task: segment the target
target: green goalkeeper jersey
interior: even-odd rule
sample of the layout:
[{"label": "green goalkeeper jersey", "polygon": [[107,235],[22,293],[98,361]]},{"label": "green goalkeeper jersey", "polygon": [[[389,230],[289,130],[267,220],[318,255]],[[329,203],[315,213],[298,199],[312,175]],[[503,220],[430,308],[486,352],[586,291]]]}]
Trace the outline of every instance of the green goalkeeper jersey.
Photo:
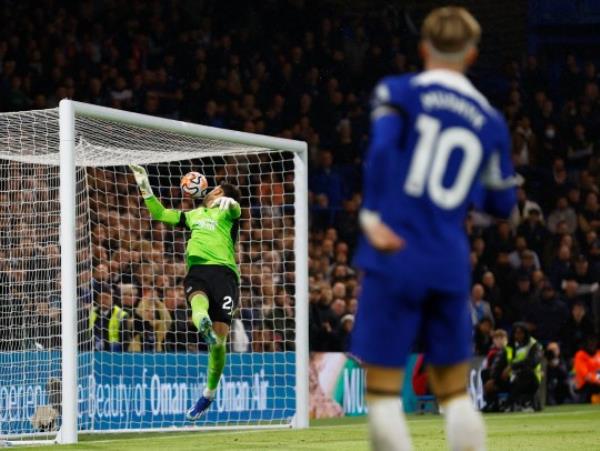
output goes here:
[{"label": "green goalkeeper jersey", "polygon": [[229,267],[239,277],[239,271],[235,256],[235,243],[238,232],[238,222],[241,212],[239,204],[235,204],[227,210],[222,210],[218,207],[210,208],[203,206],[187,212],[166,209],[154,195],[144,200],[153,219],[172,225],[179,225],[187,227],[191,232],[191,236],[187,243],[186,252],[186,263],[188,268],[199,265],[217,265]]}]

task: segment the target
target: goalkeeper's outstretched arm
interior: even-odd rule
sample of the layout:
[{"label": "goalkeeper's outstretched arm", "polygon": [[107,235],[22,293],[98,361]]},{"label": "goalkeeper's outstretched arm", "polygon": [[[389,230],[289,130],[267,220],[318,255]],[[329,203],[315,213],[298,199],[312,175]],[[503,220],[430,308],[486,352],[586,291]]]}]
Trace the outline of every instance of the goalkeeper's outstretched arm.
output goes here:
[{"label": "goalkeeper's outstretched arm", "polygon": [[167,209],[161,203],[154,195],[151,188],[148,176],[145,170],[142,166],[131,164],[129,166],[133,173],[141,194],[152,218],[170,225],[176,225],[180,224],[182,211]]}]

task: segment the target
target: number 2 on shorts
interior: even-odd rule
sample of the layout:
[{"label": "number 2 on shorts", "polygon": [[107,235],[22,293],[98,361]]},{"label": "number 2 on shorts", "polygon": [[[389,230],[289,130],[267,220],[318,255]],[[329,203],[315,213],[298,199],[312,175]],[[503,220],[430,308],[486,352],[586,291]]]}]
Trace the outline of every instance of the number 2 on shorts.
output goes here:
[{"label": "number 2 on shorts", "polygon": [[228,296],[224,296],[223,301],[224,301],[222,305],[223,310],[227,310],[229,315],[233,314],[232,313],[232,309],[233,301],[232,297]]}]

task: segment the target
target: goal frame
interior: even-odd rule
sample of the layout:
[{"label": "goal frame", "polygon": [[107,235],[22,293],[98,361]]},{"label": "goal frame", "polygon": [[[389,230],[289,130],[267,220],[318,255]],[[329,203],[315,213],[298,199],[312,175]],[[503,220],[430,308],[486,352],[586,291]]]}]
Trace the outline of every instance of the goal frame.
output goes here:
[{"label": "goal frame", "polygon": [[[309,362],[308,339],[308,154],[306,142],[224,129],[151,116],[64,99],[59,102],[59,151],[60,171],[59,190],[60,212],[61,294],[62,412],[62,423],[56,441],[62,444],[72,444],[78,442],[78,378],[77,306],[76,235],[76,140],[75,117],[79,116],[116,122],[151,129],[171,132],[194,137],[219,140],[276,150],[293,152],[294,156],[294,204],[295,300],[295,414],[290,427],[295,428],[307,428],[309,424],[309,407],[308,369]],[[233,427],[246,429],[253,426],[244,425]],[[180,430],[167,428],[169,432]]]}]

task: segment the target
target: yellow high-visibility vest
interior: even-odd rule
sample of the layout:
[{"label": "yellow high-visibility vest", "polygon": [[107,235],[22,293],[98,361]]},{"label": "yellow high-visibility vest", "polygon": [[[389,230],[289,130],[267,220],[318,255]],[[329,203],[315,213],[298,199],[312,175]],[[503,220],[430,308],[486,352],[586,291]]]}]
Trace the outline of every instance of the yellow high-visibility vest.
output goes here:
[{"label": "yellow high-visibility vest", "polygon": [[508,346],[505,347],[507,357],[507,361],[509,365],[512,361],[514,352],[512,347]]},{"label": "yellow high-visibility vest", "polygon": [[[530,339],[527,345],[522,347],[518,348],[514,354],[514,360],[512,357],[513,352],[510,347],[511,351],[509,354],[507,351],[507,355],[510,356],[509,363],[510,363],[512,358],[512,363],[517,363],[521,361],[525,360],[531,349],[531,348],[537,344],[537,342],[534,338],[530,338]],[[542,367],[541,362],[534,368],[534,372],[538,381],[541,382],[542,378]]]},{"label": "yellow high-visibility vest", "polygon": [[[109,343],[120,343],[120,329],[121,321],[127,317],[128,313],[126,312],[118,306],[114,305],[110,318],[108,322],[108,339]],[[92,330],[96,321],[98,317],[97,308],[92,308],[90,312],[89,323],[89,329]]]}]

